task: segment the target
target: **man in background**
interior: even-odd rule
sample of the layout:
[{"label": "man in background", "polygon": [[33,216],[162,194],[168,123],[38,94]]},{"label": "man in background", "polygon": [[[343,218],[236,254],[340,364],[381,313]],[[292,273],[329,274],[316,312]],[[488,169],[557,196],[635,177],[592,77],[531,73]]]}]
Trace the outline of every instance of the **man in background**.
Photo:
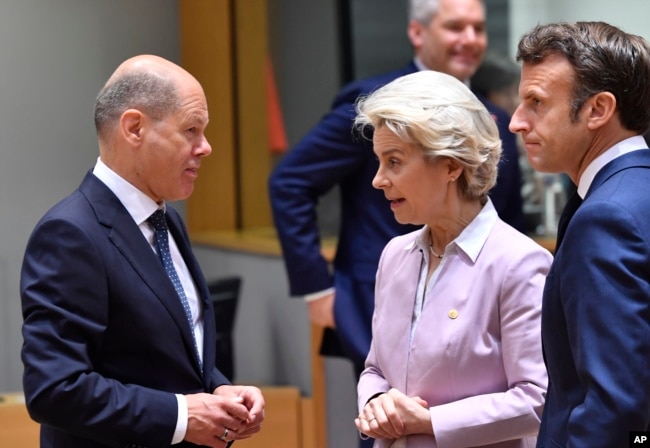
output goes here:
[{"label": "man in background", "polygon": [[[414,51],[414,59],[401,69],[347,85],[337,95],[329,112],[285,157],[270,176],[269,183],[271,205],[288,275],[291,295],[305,298],[308,302],[310,321],[326,328],[321,351],[324,355],[347,356],[353,363],[357,376],[363,369],[370,344],[376,270],[381,251],[392,237],[414,230],[414,226],[400,225],[395,221],[388,202],[381,191],[374,189],[371,184],[378,166],[370,140],[355,134],[351,125],[356,114],[354,104],[358,97],[368,93],[400,76],[426,69],[442,71],[466,83],[480,64],[487,45],[485,6],[481,0],[411,0],[407,32]],[[497,185],[490,195],[500,217],[520,230],[524,224],[520,190],[521,184],[515,136],[507,130],[509,116],[480,96],[497,121],[504,147]],[[319,199],[335,186],[339,186],[341,205],[340,228],[333,275],[322,255],[316,210]]]},{"label": "man in background", "polygon": [[650,197],[650,151],[642,136],[650,124],[650,58],[647,41],[603,22],[580,22],[537,26],[520,40],[517,57],[523,64],[519,92],[522,102],[514,113],[510,128],[522,135],[530,165],[540,172],[566,173],[577,186],[577,191],[569,200],[560,219],[554,260],[547,278],[542,304],[542,341],[549,378],[548,390],[538,438],[538,447],[577,447],[604,448],[632,446],[631,432],[650,430]]},{"label": "man in background", "polygon": [[206,446],[220,448],[258,432],[264,416],[264,399],[258,387],[232,385],[215,367],[216,333],[209,292],[179,214],[165,203],[186,198],[192,193],[202,159],[212,152],[204,133],[209,118],[206,97],[198,81],[179,66],[156,56],[140,55],[123,62],[100,91],[94,109],[100,156],[77,190],[46,213],[34,230],[26,248],[21,277],[21,294],[23,314],[23,386],[30,416],[41,424],[41,447],[87,448],[113,446]]}]

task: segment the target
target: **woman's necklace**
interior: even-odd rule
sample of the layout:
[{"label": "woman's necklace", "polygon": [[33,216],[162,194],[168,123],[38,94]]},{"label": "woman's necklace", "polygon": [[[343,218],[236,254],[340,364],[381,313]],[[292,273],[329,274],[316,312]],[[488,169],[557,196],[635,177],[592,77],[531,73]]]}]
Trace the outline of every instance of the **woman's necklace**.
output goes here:
[{"label": "woman's necklace", "polygon": [[429,248],[431,252],[436,258],[441,259],[443,258],[443,255],[439,254],[438,253],[434,251],[432,243],[431,245],[430,243]]}]

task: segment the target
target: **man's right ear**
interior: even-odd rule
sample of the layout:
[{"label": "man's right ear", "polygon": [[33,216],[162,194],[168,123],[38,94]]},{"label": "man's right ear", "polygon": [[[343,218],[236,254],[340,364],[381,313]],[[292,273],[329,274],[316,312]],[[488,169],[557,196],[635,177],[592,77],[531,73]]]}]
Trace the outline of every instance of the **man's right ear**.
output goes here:
[{"label": "man's right ear", "polygon": [[417,49],[421,48],[423,44],[423,40],[422,36],[424,29],[424,25],[420,22],[416,20],[410,20],[407,29],[407,34],[410,42],[413,48],[417,50]]},{"label": "man's right ear", "polygon": [[144,127],[145,116],[139,110],[133,109],[128,109],[121,115],[119,125],[120,132],[123,138],[133,144],[139,144],[142,138],[142,134]]}]

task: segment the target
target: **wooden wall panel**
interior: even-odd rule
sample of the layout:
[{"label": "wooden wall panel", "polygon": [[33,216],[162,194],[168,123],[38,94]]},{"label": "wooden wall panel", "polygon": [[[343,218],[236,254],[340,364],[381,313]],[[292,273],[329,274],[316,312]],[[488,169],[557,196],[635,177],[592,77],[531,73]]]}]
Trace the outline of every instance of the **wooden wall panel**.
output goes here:
[{"label": "wooden wall panel", "polygon": [[39,448],[39,443],[40,425],[31,419],[27,411],[24,401],[24,397],[22,393],[12,393],[10,394],[0,394],[0,447]]},{"label": "wooden wall panel", "polygon": [[234,448],[256,448],[267,447],[290,448],[311,448],[302,444],[301,436],[302,432],[302,402],[299,389],[291,387],[261,387],[265,400],[265,418],[260,431],[250,438],[238,441],[234,444]]},{"label": "wooden wall panel", "polygon": [[179,0],[179,5],[182,65],[198,79],[205,89],[210,113],[210,125],[205,133],[212,146],[213,154],[204,160],[194,192],[187,202],[187,223],[191,233],[220,230],[240,230],[273,226],[267,192],[267,181],[272,164],[268,141],[265,72],[267,52],[267,0]]},{"label": "wooden wall panel", "polygon": [[273,226],[268,198],[267,181],[271,168],[272,160],[269,148],[265,67],[268,50],[267,0],[235,1],[235,20],[237,83],[238,148],[241,201],[241,224],[243,229]]},{"label": "wooden wall panel", "polygon": [[[234,230],[236,235],[248,235],[252,232],[269,230],[273,226],[268,198],[267,180],[272,167],[272,157],[269,149],[266,84],[265,73],[268,51],[267,0],[179,0],[182,65],[195,76],[204,87],[210,112],[210,124],[206,132],[214,153],[204,160],[194,192],[187,202],[187,223],[195,241],[203,235],[213,239],[215,231]],[[290,439],[280,443],[278,434],[273,434],[277,399],[276,395],[268,395],[268,430],[262,430],[281,446],[297,446],[323,448],[327,447],[326,404],[323,361],[318,352],[322,329],[312,329],[313,398],[301,400],[297,395],[290,400],[284,399],[279,400],[290,413],[280,416],[289,426],[279,434]],[[252,446],[276,446],[269,443],[262,443],[263,433],[249,440]],[[272,241],[277,252],[277,242],[273,236]]]},{"label": "wooden wall panel", "polygon": [[325,448],[328,446],[327,431],[327,408],[326,385],[324,359],[320,352],[323,334],[323,328],[314,324],[310,325],[311,350],[310,354],[312,371],[312,387],[313,419],[314,423],[313,432],[314,446],[318,448]]},{"label": "wooden wall panel", "polygon": [[210,122],[205,134],[212,146],[212,155],[203,159],[201,168],[194,192],[187,201],[187,221],[189,232],[236,229],[238,220],[238,185],[236,161],[234,105],[235,101],[234,84],[232,8],[232,0],[179,0],[179,19],[181,42],[181,65],[196,77],[203,86],[208,102]]}]

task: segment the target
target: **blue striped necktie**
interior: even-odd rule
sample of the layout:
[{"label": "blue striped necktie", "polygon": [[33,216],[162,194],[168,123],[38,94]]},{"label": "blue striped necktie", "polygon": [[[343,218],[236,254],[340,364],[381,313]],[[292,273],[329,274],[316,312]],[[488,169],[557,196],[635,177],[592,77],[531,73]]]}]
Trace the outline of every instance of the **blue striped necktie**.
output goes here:
[{"label": "blue striped necktie", "polygon": [[160,258],[165,270],[175,289],[185,311],[186,317],[188,321],[193,338],[194,346],[197,358],[201,366],[201,359],[196,340],[194,336],[194,326],[190,306],[179,278],[173,264],[168,242],[168,229],[164,210],[159,209],[146,220],[154,227],[154,239],[158,252]]}]

